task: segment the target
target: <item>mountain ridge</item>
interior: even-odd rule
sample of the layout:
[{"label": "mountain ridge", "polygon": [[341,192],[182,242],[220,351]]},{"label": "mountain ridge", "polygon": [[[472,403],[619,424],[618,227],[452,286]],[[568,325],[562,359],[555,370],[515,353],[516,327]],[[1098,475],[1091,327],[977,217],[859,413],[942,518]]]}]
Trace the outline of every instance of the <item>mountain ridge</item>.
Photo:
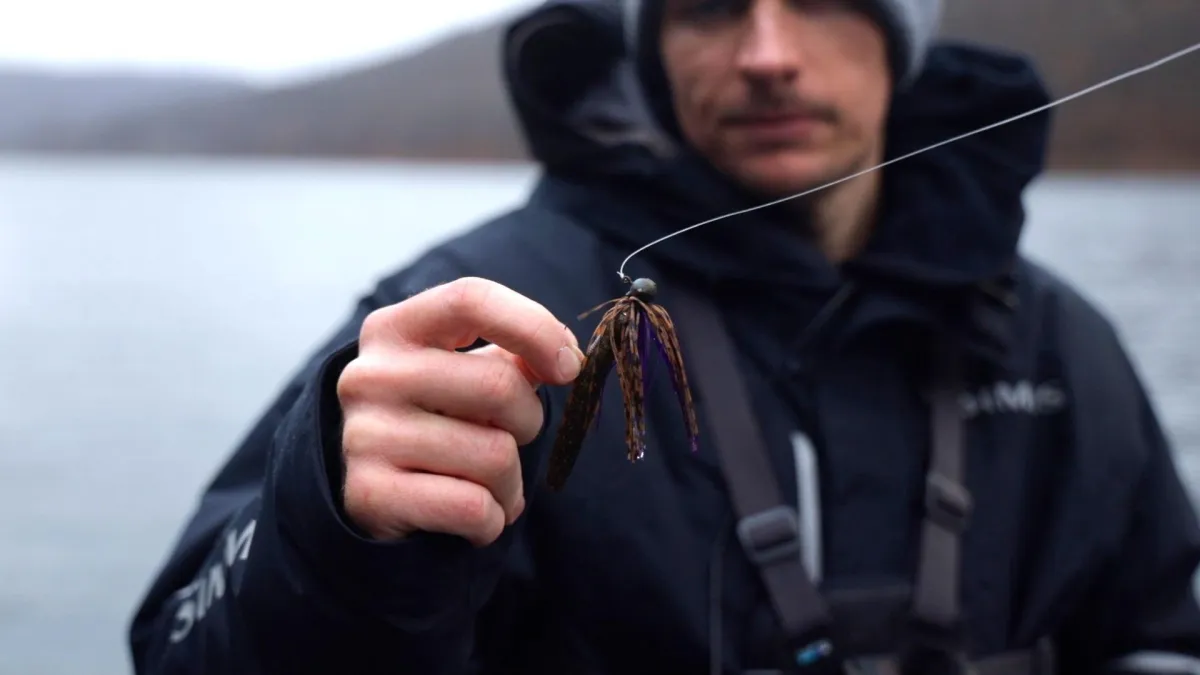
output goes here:
[{"label": "mountain ridge", "polygon": [[1,63],[0,68],[0,139],[0,147],[16,145],[23,139],[53,132],[57,129],[98,129],[107,124],[173,104],[184,104],[198,99],[217,100],[226,96],[253,91],[248,85],[238,79],[199,74],[177,73],[161,74],[110,68],[86,72],[76,72],[64,68],[34,67],[11,63]]},{"label": "mountain ridge", "polygon": [[[169,100],[84,124],[45,125],[9,147],[42,152],[180,154],[195,155],[475,161],[528,161],[526,147],[504,89],[498,58],[504,23],[495,21],[465,29],[402,55],[319,77],[268,88],[229,84],[233,89]],[[1125,0],[1010,0],[1004,3],[961,0],[948,4],[941,37],[1018,51],[1033,56],[1055,96],[1062,96],[1157,59],[1200,38],[1200,3],[1193,0],[1140,0],[1136,13]],[[1181,60],[1057,108],[1050,158],[1050,168],[1137,171],[1200,170],[1200,86],[1200,58]]]}]

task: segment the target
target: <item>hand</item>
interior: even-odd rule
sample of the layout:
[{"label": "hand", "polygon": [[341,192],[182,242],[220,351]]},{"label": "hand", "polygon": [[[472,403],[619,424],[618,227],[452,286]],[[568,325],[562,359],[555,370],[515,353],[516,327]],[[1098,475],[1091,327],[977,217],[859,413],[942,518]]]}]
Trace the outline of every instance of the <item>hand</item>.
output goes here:
[{"label": "hand", "polygon": [[[577,377],[583,356],[573,333],[541,305],[500,284],[477,278],[462,278],[371,313],[361,327],[358,356],[343,370],[337,389],[345,420],[342,439],[345,462],[344,509],[353,523],[377,540],[396,540],[418,530],[460,535],[479,547],[491,543],[523,512],[525,500],[518,448],[534,440],[543,426],[543,410],[535,388],[543,383],[565,384]],[[467,352],[455,352],[481,338],[493,344]]]}]

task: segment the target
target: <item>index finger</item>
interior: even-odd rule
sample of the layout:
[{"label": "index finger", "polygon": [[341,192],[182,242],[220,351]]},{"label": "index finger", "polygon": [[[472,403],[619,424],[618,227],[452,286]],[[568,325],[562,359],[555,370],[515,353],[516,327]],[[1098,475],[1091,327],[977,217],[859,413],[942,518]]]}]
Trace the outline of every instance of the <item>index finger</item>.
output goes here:
[{"label": "index finger", "polygon": [[481,338],[522,358],[537,377],[543,382],[560,384],[571,381],[576,376],[581,356],[576,338],[569,329],[541,304],[497,282],[475,277],[465,277],[433,288],[411,297],[395,307],[392,328],[397,336],[411,343],[450,350],[466,346]]}]

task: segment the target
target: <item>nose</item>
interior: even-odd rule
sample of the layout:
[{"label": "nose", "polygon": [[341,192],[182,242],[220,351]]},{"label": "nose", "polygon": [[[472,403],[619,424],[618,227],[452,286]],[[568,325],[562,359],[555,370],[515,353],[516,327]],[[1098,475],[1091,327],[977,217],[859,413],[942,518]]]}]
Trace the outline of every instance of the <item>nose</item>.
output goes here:
[{"label": "nose", "polygon": [[766,80],[793,79],[800,73],[799,47],[796,43],[796,32],[788,25],[797,19],[785,0],[752,0],[743,17],[743,29],[737,57],[737,64],[740,71],[747,79]]}]

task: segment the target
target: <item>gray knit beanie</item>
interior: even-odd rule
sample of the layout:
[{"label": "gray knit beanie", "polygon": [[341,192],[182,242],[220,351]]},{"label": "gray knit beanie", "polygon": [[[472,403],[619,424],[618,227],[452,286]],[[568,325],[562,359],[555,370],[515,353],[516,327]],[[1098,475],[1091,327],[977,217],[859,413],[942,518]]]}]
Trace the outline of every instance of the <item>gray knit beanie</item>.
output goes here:
[{"label": "gray knit beanie", "polygon": [[926,53],[939,28],[943,7],[943,0],[869,0],[868,9],[885,30],[891,41],[894,61],[893,65],[899,84],[904,85],[916,78],[923,66]]},{"label": "gray knit beanie", "polygon": [[[889,50],[897,87],[903,88],[916,79],[923,67],[926,53],[939,28],[943,7],[943,0],[860,0],[864,10],[881,25],[889,39]],[[624,23],[628,46],[635,59],[638,75],[647,98],[647,102],[658,121],[674,134],[678,132],[668,94],[669,89],[659,56],[658,27],[661,20],[663,0],[622,0],[624,7]]]}]

